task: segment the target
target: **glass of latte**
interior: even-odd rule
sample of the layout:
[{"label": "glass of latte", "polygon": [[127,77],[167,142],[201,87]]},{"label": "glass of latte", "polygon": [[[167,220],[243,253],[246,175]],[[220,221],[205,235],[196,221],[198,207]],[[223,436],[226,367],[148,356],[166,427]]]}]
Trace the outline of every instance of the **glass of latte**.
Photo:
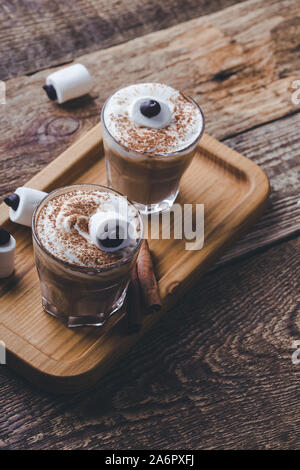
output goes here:
[{"label": "glass of latte", "polygon": [[123,305],[132,269],[136,261],[143,236],[143,223],[140,215],[135,206],[119,193],[103,186],[87,184],[81,184],[60,188],[50,193],[39,205],[35,211],[32,224],[33,234],[33,243],[36,265],[40,280],[43,307],[46,312],[58,318],[69,327],[92,325],[99,326],[104,324],[107,319]]},{"label": "glass of latte", "polygon": [[204,132],[204,118],[200,108],[196,102],[182,93],[169,86],[158,83],[145,83],[128,86],[119,90],[109,97],[102,109],[101,117],[106,164],[108,185],[126,195],[144,215],[167,210],[171,207],[177,196],[181,177],[190,164],[194,156],[198,142]]}]

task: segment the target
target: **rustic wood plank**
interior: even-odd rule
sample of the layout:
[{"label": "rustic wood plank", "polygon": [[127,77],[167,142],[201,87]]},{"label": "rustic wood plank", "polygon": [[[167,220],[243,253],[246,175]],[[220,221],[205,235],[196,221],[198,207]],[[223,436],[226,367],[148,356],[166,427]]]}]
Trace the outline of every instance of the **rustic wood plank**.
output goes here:
[{"label": "rustic wood plank", "polygon": [[216,269],[221,265],[240,257],[253,253],[262,248],[275,243],[286,238],[295,237],[300,235],[300,214],[299,193],[288,196],[271,203],[265,214],[248,233],[229,250],[225,254],[215,265],[212,270]]},{"label": "rustic wood plank", "polygon": [[[114,369],[93,392],[67,399],[53,398],[30,387],[4,367],[0,368],[1,399],[0,444],[2,448],[150,448],[201,448],[269,448],[288,449],[299,448],[298,386],[299,374],[297,367],[291,365],[291,341],[299,339],[298,316],[300,302],[297,287],[299,283],[299,266],[296,255],[299,250],[299,238],[280,245],[255,258],[219,270],[218,276],[207,275],[200,291],[198,285],[180,305],[168,323],[162,323]],[[291,45],[290,40],[297,41],[297,19],[291,17],[284,20],[279,12],[279,26],[272,30],[271,50],[275,46],[276,69],[282,78],[299,75],[297,44]],[[36,147],[31,162],[30,176],[36,171],[34,159],[40,167],[58,154],[57,147],[64,148],[86,128],[81,121],[78,133],[63,135],[62,129],[72,130],[73,122],[58,121],[59,138],[42,132],[46,113],[30,136]],[[15,133],[11,124],[8,140],[24,137],[22,124]],[[225,86],[231,71],[222,71],[216,78]],[[241,23],[245,18],[241,15],[235,30],[243,34]],[[234,24],[226,17],[230,32],[234,31]],[[44,146],[51,145],[47,153],[38,142],[39,137]],[[253,112],[257,109],[253,99],[249,105]],[[270,121],[270,113],[268,109],[264,122]],[[228,125],[223,136],[232,134]],[[18,177],[22,176],[20,155]],[[69,117],[72,112],[71,106],[64,115]],[[25,172],[29,157],[23,161]],[[96,118],[90,115],[90,127]],[[21,118],[26,121],[27,108]],[[28,156],[32,149],[27,141]],[[290,101],[284,88],[285,101]],[[269,95],[264,104],[268,108],[269,103]],[[160,354],[153,359],[153,350]],[[263,94],[259,94],[258,99],[267,98]],[[262,9],[269,2],[261,2]],[[277,2],[285,8],[286,2]],[[242,132],[236,127],[232,132]],[[203,308],[199,315],[199,304]],[[18,114],[22,107],[16,107]],[[275,20],[270,14],[270,22]],[[38,116],[35,108],[33,115]]]},{"label": "rustic wood plank", "polygon": [[218,264],[222,264],[230,260],[244,255],[282,239],[300,234],[300,152],[299,137],[298,133],[300,114],[294,115],[265,125],[228,139],[224,141],[227,145],[248,157],[263,168],[270,180],[271,186],[271,192],[268,209],[262,218],[247,235],[242,238],[239,242],[222,257]]},{"label": "rustic wood plank", "polygon": [[11,77],[35,72],[44,68],[65,63],[82,54],[111,46],[178,23],[222,9],[241,0],[166,0],[162,2],[158,0],[40,0],[2,0],[0,7],[0,22],[1,26],[0,35],[0,79],[5,80]]},{"label": "rustic wood plank", "polygon": [[68,397],[55,397],[38,391],[18,378],[3,365],[0,369],[1,402],[0,435],[2,449],[179,449],[299,449],[300,418],[298,414],[300,366],[293,365],[291,360],[293,340],[300,340],[299,323],[300,293],[297,287],[299,283],[299,259],[295,254],[300,250],[300,237],[272,248],[256,256],[219,269],[218,274],[208,273],[191,292],[181,301],[171,316],[161,321],[91,392]]}]

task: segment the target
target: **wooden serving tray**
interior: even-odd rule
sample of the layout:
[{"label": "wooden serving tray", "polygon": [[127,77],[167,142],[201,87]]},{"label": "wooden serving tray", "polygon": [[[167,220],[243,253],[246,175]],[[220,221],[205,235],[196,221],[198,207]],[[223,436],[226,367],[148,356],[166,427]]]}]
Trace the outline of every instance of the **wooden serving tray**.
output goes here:
[{"label": "wooden serving tray", "polygon": [[[205,203],[205,246],[200,251],[188,251],[184,249],[185,240],[148,240],[153,255],[164,307],[160,312],[144,316],[142,328],[137,334],[128,334],[126,318],[122,310],[113,315],[103,328],[89,327],[69,329],[43,311],[38,277],[34,262],[30,229],[10,222],[8,218],[8,209],[3,203],[0,207],[0,225],[6,227],[17,239],[17,247],[15,275],[6,280],[0,280],[1,303],[0,308],[0,340],[5,341],[7,353],[7,364],[41,387],[57,393],[75,392],[87,388],[93,384],[172,306],[230,245],[234,243],[264,211],[269,192],[269,182],[263,171],[254,163],[205,134],[200,142],[197,154],[182,180],[178,203]],[[72,183],[106,183],[101,128],[99,124],[28,182],[27,186],[46,191]]]}]

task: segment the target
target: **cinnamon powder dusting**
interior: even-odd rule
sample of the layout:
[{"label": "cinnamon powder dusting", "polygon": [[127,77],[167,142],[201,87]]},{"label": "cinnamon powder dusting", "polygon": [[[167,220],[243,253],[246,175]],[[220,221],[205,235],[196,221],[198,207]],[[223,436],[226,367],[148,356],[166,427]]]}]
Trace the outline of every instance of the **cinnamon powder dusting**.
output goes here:
[{"label": "cinnamon powder dusting", "polygon": [[[76,265],[88,267],[102,267],[110,265],[122,259],[126,253],[122,250],[110,253],[102,251],[92,242],[89,236],[89,219],[99,208],[103,207],[107,210],[110,208],[112,195],[109,193],[102,193],[99,191],[89,191],[77,190],[56,196],[49,200],[41,210],[36,223],[36,231],[42,245],[52,254],[61,260]],[[132,214],[133,218],[138,222],[137,214]]]},{"label": "cinnamon powder dusting", "polygon": [[[203,121],[201,113],[196,104],[189,98],[182,93],[166,85],[154,83],[155,84],[143,84],[133,85],[118,91],[111,97],[106,109],[105,123],[109,131],[116,140],[119,143],[132,151],[149,154],[167,154],[178,151],[192,144],[197,138],[200,133],[203,126]],[[157,100],[162,99],[168,103],[172,116],[172,122],[165,127],[157,129],[136,125],[131,118],[130,113],[130,108],[134,100],[141,94],[145,93],[145,90]]]}]

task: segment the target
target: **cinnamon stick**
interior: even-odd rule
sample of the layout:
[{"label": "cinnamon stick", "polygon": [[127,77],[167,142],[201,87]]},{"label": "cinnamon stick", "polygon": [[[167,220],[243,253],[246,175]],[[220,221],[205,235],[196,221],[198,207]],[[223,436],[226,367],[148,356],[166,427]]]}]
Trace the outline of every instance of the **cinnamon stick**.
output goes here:
[{"label": "cinnamon stick", "polygon": [[131,279],[128,287],[126,304],[128,325],[128,332],[133,333],[138,332],[141,326],[142,316],[142,312],[143,308],[142,303],[141,290],[138,278],[137,267],[136,263],[131,274]]},{"label": "cinnamon stick", "polygon": [[147,311],[149,313],[160,310],[162,306],[162,302],[160,296],[158,284],[155,276],[153,264],[147,240],[144,240],[142,243],[139,255],[137,261],[137,273],[141,290],[143,301]]}]

